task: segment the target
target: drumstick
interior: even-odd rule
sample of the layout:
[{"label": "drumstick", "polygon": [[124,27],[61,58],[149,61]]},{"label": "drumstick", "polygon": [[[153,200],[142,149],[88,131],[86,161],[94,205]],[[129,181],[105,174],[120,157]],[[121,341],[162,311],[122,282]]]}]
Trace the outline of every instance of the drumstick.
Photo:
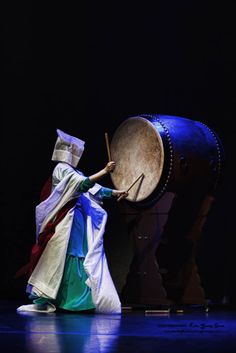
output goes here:
[{"label": "drumstick", "polygon": [[108,158],[109,163],[111,160],[111,154],[110,150],[109,141],[108,135],[109,134],[105,133],[106,146],[107,150]]},{"label": "drumstick", "polygon": [[[144,177],[144,175],[142,172],[137,178],[130,186],[126,191],[127,192],[129,192],[132,187],[137,183],[139,179]],[[120,201],[123,197],[123,195],[120,195],[117,200],[118,201]]]},{"label": "drumstick", "polygon": [[132,183],[130,187],[126,190],[127,192],[130,191],[130,190],[137,182],[140,178],[144,176],[144,175],[142,172],[137,179]]}]

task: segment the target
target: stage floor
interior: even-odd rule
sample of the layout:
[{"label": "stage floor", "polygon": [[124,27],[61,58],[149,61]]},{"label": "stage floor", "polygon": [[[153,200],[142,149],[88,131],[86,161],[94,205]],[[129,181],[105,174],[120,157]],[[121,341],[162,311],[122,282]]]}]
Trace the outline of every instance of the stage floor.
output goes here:
[{"label": "stage floor", "polygon": [[24,303],[12,301],[0,301],[1,311],[0,318],[1,336],[0,341],[1,353],[101,353],[113,353],[117,352],[126,353],[214,353],[220,352],[225,353],[236,353],[236,310],[212,308],[207,312],[201,309],[187,310],[183,312],[149,312],[144,309],[132,310],[124,309],[121,315],[84,314],[59,312],[49,314],[35,313],[16,313],[16,307]]}]

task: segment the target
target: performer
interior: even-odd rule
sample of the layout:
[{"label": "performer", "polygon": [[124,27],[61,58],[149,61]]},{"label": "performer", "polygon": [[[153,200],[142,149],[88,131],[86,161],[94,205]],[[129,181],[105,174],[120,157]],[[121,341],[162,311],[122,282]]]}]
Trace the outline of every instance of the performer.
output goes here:
[{"label": "performer", "polygon": [[[26,291],[34,304],[23,305],[17,308],[17,312],[26,311],[53,312],[58,308],[73,311],[93,310],[98,313],[121,313],[121,304],[109,271],[103,244],[103,237],[107,220],[107,213],[101,205],[104,198],[120,197],[124,198],[128,196],[128,192],[124,190],[115,190],[101,186],[97,181],[115,169],[115,162],[111,161],[100,171],[88,177],[84,176],[76,167],[84,150],[84,141],[69,135],[57,128],[57,138],[51,160],[58,162],[53,171],[51,180],[42,194],[43,199],[36,207],[36,243],[32,249],[29,263],[20,270],[17,275],[28,272],[29,277]],[[49,185],[50,195],[44,195]]]}]

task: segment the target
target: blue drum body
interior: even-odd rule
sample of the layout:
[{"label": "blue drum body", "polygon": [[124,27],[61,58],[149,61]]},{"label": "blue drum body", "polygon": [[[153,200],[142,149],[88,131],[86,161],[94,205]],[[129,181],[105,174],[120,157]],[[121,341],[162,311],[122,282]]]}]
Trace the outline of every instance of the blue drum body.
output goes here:
[{"label": "blue drum body", "polygon": [[128,188],[134,179],[142,172],[145,176],[142,185],[139,185],[139,190],[134,191],[135,195],[131,193],[127,200],[138,205],[143,205],[152,203],[158,201],[166,191],[177,193],[193,188],[205,194],[214,194],[221,178],[223,165],[223,149],[222,144],[217,134],[204,123],[183,117],[155,114],[145,114],[126,119],[114,133],[111,144],[112,159],[116,161],[117,166],[111,177],[116,188]]}]

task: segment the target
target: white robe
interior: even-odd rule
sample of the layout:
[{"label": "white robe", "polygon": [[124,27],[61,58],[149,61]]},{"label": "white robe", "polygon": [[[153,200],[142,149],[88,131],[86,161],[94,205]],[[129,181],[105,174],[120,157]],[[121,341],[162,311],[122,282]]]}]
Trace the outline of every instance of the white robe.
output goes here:
[{"label": "white robe", "polygon": [[[79,195],[77,191],[81,182],[85,177],[78,173],[66,163],[58,163],[54,170],[54,175],[58,176],[60,181],[48,198],[36,207],[36,230],[37,235],[43,231],[48,221],[52,220],[60,209],[70,200],[76,197],[80,197],[81,204],[85,215],[86,215],[88,251],[85,257],[84,264],[84,268],[88,277],[86,284],[91,288],[92,300],[98,313],[121,313],[121,304],[115,287],[110,274],[104,249],[103,240],[107,218],[107,213],[98,203],[94,201],[94,197],[90,195],[96,193],[99,189],[99,185],[97,184],[87,192]],[[55,299],[60,285],[64,269],[67,248],[74,215],[74,209],[73,207],[56,227],[55,233],[49,241],[28,281],[31,292],[39,296]]]}]

